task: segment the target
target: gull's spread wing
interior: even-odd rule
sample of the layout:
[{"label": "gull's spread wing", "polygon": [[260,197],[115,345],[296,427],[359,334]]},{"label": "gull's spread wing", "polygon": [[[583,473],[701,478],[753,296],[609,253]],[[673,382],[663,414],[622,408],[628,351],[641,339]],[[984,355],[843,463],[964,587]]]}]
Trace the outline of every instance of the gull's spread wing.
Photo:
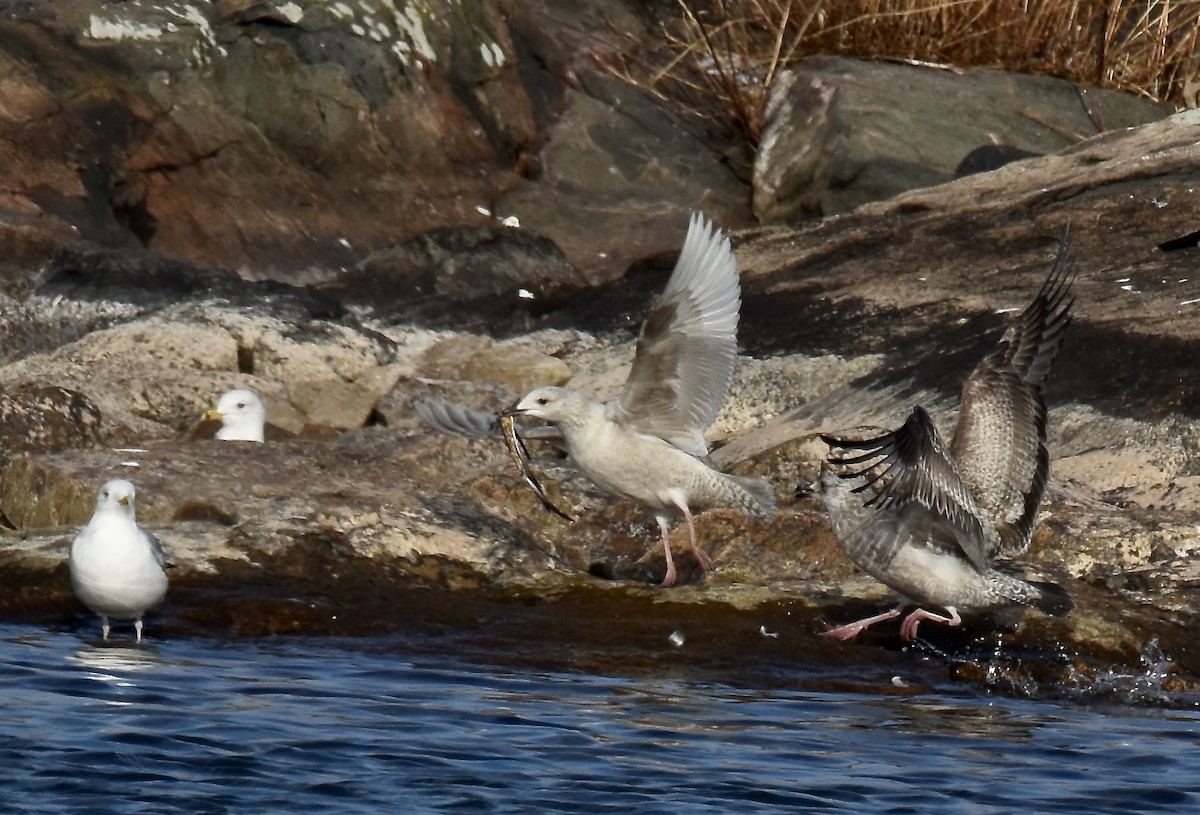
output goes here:
[{"label": "gull's spread wing", "polygon": [[960,410],[950,447],[952,456],[983,513],[998,530],[998,547],[1008,555],[1028,546],[1049,474],[1049,455],[1045,444],[1047,420],[1043,386],[1070,320],[1072,274],[1068,264],[1069,232],[1064,232],[1053,267],[1032,302],[1014,319],[992,352],[981,361],[964,384]]},{"label": "gull's spread wing", "polygon": [[[498,414],[475,409],[459,403],[433,398],[422,398],[414,402],[415,410],[427,424],[444,433],[470,438],[502,437]],[[562,434],[554,425],[527,427],[521,431],[522,438],[548,441],[552,443],[561,442]]]},{"label": "gull's spread wing", "polygon": [[696,456],[707,454],[704,433],[725,403],[736,356],[736,333],[740,303],[740,287],[736,262],[727,238],[700,214],[693,214],[678,262],[666,287],[642,327],[632,368],[620,396],[608,405],[613,421],[661,438]]},{"label": "gull's spread wing", "polygon": [[[982,525],[978,508],[927,413],[918,405],[899,429],[874,438],[853,441],[822,435],[823,440],[836,449],[859,451],[859,455],[842,457],[833,461],[842,477],[866,479],[855,491],[865,493],[864,506],[876,508],[876,518],[862,525],[864,533],[877,533],[881,539],[873,544],[874,554],[883,563],[890,562],[895,552],[885,551],[887,545],[896,547],[909,543],[947,550],[956,547],[977,570],[983,571],[987,565],[985,538],[989,532]],[[866,465],[856,470],[853,465]]]}]

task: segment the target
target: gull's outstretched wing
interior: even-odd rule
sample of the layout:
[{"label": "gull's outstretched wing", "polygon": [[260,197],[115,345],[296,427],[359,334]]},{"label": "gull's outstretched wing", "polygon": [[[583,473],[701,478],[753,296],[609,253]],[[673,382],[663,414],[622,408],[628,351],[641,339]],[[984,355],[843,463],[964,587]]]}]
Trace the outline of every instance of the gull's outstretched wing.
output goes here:
[{"label": "gull's outstretched wing", "polygon": [[736,356],[736,334],[740,304],[740,285],[735,259],[728,240],[700,214],[693,214],[678,262],[666,287],[642,327],[632,368],[619,397],[608,404],[612,420],[665,440],[693,455],[702,456],[708,452],[704,434],[725,402]]},{"label": "gull's outstretched wing", "polygon": [[438,399],[427,398],[414,401],[414,408],[426,423],[445,433],[472,438],[483,438],[500,435],[500,431],[497,414],[477,410],[460,404]]},{"label": "gull's outstretched wing", "polygon": [[986,517],[998,532],[997,545],[1007,555],[1027,548],[1049,475],[1049,454],[1045,444],[1047,417],[1042,389],[1071,318],[1069,290],[1074,277],[1068,262],[1069,230],[1060,241],[1055,263],[1032,302],[1016,317],[994,349],[974,370],[963,387],[960,409],[950,448],[961,474]]},{"label": "gull's outstretched wing", "polygon": [[842,478],[862,478],[862,484],[853,490],[864,495],[864,506],[875,509],[875,517],[867,519],[858,533],[878,537],[869,547],[882,566],[889,563],[899,547],[909,543],[945,550],[955,548],[981,573],[987,566],[985,537],[989,534],[981,522],[978,508],[927,413],[918,405],[901,428],[877,437],[857,441],[822,435],[822,439],[834,449],[858,451],[857,455],[829,460]]},{"label": "gull's outstretched wing", "polygon": [[[502,434],[498,414],[479,410],[457,403],[435,398],[424,398],[414,401],[414,408],[426,423],[444,433],[470,438],[500,438]],[[543,440],[552,442],[561,441],[562,437],[561,432],[552,425],[527,427],[521,430],[521,438]]]}]

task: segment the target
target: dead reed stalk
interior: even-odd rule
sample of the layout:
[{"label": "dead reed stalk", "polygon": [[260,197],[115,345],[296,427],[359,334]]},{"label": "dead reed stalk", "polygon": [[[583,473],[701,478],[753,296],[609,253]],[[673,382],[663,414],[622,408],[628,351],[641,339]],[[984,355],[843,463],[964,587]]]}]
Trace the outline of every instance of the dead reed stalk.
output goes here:
[{"label": "dead reed stalk", "polygon": [[782,69],[807,56],[835,54],[867,59],[971,67],[985,67],[1063,77],[1083,84],[1131,92],[1180,106],[1197,106],[1200,83],[1200,2],[1184,0],[676,0],[679,13],[662,22],[663,51],[638,63],[609,67],[627,80],[676,104],[681,110],[701,117],[716,117],[731,135],[755,145],[761,137],[765,104],[770,87]]}]

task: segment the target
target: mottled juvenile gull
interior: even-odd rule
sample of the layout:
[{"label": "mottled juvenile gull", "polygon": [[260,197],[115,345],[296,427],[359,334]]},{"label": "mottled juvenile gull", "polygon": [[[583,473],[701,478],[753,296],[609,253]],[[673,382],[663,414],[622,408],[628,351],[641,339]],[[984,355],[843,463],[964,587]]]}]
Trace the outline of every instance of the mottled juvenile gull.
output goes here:
[{"label": "mottled juvenile gull", "polygon": [[[1026,604],[1056,616],[1069,612],[1074,604],[1057,584],[1028,581],[993,563],[996,556],[1018,553],[1029,545],[1049,473],[1043,386],[1070,319],[1072,274],[1068,270],[1065,234],[1053,268],[1030,305],[1012,322],[994,350],[976,367],[963,386],[959,416],[948,448],[925,410],[917,406],[900,429],[868,438],[822,435],[833,451],[818,482],[810,487],[824,503],[840,546],[858,566],[903,597],[902,604],[884,613],[832,629],[828,635],[847,640],[872,624],[899,616],[910,604],[918,606],[901,624],[902,639],[913,640],[922,619],[959,626],[959,610],[978,610]],[[945,615],[926,610],[925,604],[943,608]]]},{"label": "mottled juvenile gull", "polygon": [[[703,570],[713,566],[697,542],[693,511],[716,506],[732,507],[758,518],[770,519],[776,509],[773,489],[765,479],[731,476],[713,469],[701,460],[709,452],[703,435],[725,403],[736,357],[736,333],[740,303],[740,288],[736,262],[728,241],[698,213],[691,218],[681,254],[666,287],[641,328],[632,368],[618,398],[602,404],[566,387],[538,387],[516,403],[504,415],[537,417],[555,425],[574,467],[604,491],[650,508],[660,528],[666,565],[662,586],[672,586],[677,576],[669,542],[669,520],[682,515],[689,529],[689,547]],[[440,428],[479,433],[492,431],[490,425],[476,413],[429,402],[418,408]]]},{"label": "mottled juvenile gull", "polygon": [[100,487],[92,519],[75,537],[70,548],[69,569],[74,592],[83,603],[101,618],[103,637],[107,640],[110,630],[109,619],[134,620],[137,641],[141,642],[144,614],[161,603],[167,590],[164,555],[159,541],[136,524],[134,486],[128,481],[115,479]]},{"label": "mottled juvenile gull", "polygon": [[227,392],[220,399],[215,409],[211,409],[204,414],[205,421],[221,421],[221,426],[215,437],[220,440],[264,442],[264,430],[266,418],[264,404],[258,395],[248,389],[235,389]]}]

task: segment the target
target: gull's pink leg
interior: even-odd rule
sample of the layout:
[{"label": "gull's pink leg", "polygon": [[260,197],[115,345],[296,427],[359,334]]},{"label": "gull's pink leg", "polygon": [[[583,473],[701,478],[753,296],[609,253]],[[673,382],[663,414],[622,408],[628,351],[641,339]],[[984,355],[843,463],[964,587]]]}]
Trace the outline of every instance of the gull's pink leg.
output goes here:
[{"label": "gull's pink leg", "polygon": [[856,636],[868,627],[876,623],[892,619],[900,615],[907,604],[902,604],[886,612],[854,622],[833,628],[826,632],[826,636],[845,641]]},{"label": "gull's pink leg", "polygon": [[953,627],[961,624],[961,619],[956,608],[947,605],[946,609],[950,616],[944,616],[918,608],[903,620],[900,629],[900,635],[903,640],[908,641],[915,639],[918,627],[922,620],[929,620],[944,623]]},{"label": "gull's pink leg", "polygon": [[702,570],[706,572],[711,570],[713,567],[712,559],[698,546],[693,516],[687,506],[681,507],[688,528],[690,545],[691,551],[698,562]]},{"label": "gull's pink leg", "polygon": [[673,585],[676,579],[676,571],[671,550],[669,536],[669,529],[666,518],[658,515],[657,519],[661,532],[663,549],[666,562],[666,572],[662,581],[659,585],[663,588],[669,587]]}]

